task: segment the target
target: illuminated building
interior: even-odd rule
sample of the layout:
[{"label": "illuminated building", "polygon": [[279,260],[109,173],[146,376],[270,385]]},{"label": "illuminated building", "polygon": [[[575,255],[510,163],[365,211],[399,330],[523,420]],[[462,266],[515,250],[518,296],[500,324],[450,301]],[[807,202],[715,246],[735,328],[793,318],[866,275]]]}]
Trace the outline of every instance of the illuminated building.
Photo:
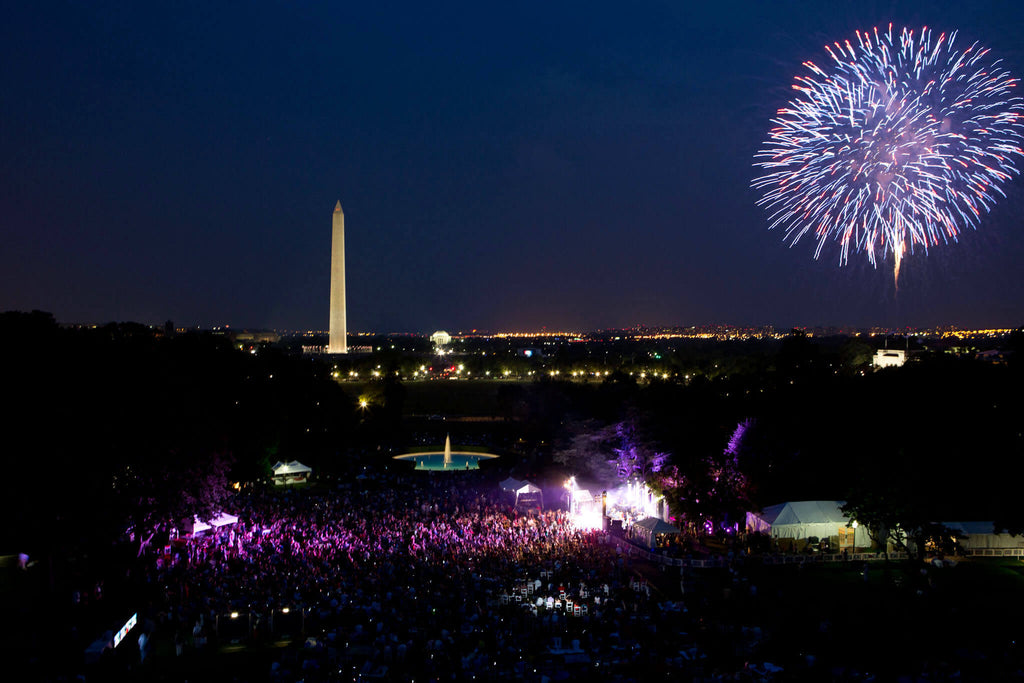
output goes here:
[{"label": "illuminated building", "polygon": [[451,335],[444,331],[435,331],[429,338],[432,344],[434,344],[436,351],[443,354],[443,348],[451,343],[452,339]]},{"label": "illuminated building", "polygon": [[879,349],[875,354],[873,360],[874,368],[900,367],[904,365],[906,361],[906,351],[902,350],[886,349]]}]

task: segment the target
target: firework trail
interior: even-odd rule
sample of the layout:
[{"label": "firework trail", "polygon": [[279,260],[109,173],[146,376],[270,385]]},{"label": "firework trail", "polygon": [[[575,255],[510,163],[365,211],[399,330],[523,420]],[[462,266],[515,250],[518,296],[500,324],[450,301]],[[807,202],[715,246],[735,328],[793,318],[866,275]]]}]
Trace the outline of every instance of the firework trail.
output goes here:
[{"label": "firework trail", "polygon": [[781,227],[791,246],[811,232],[817,243],[814,254],[817,259],[827,243],[838,243],[840,265],[846,265],[851,251],[865,253],[873,267],[892,256],[897,285],[901,261],[907,254],[956,241],[961,230],[974,227],[1004,193],[1000,186],[1019,173],[1014,164],[1024,155],[1020,144],[1024,135],[1024,100],[1012,94],[1018,82],[976,43],[962,50],[954,49],[956,33],[934,36],[926,26],[918,34],[906,28],[894,35],[891,23],[887,30],[857,31],[855,40],[824,47],[831,60],[825,68],[808,61],[802,65],[810,72],[795,78],[795,97],[779,111],[753,165],[765,171],[751,185],[763,193],[758,203],[770,213],[770,228]]}]

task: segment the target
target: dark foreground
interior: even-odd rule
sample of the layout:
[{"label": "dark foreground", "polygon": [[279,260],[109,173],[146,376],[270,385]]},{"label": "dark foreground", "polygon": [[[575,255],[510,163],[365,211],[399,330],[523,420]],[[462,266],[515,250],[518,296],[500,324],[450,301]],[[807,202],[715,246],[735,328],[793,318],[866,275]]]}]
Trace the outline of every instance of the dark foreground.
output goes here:
[{"label": "dark foreground", "polygon": [[[3,569],[4,653],[7,662],[24,662],[41,680],[213,681],[492,680],[855,681],[1024,680],[1016,614],[1024,603],[1024,564],[1010,560],[965,561],[946,567],[901,563],[764,566],[756,557],[738,557],[727,566],[713,569],[666,569],[629,558],[621,542],[602,533],[575,530],[559,512],[518,513],[482,472],[454,479],[441,476],[365,482],[358,487],[248,492],[235,501],[241,522],[235,530],[187,544],[158,543],[137,561],[110,549],[107,566],[123,569],[83,588],[50,584],[43,566]],[[87,663],[81,653],[101,629],[133,611],[139,612],[139,624],[119,648]],[[143,659],[137,639],[142,632],[148,636]]]}]

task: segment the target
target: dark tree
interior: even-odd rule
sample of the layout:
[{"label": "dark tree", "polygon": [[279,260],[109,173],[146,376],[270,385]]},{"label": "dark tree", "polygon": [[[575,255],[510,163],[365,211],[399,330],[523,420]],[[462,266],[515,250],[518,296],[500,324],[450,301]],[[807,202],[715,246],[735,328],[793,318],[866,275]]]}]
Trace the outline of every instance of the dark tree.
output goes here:
[{"label": "dark tree", "polygon": [[180,529],[188,529],[194,516],[205,522],[224,512],[226,503],[231,493],[229,474],[233,458],[221,452],[171,452],[163,462],[149,462],[127,466],[118,480],[118,493],[128,523],[144,536],[153,528],[165,522],[173,523]]}]

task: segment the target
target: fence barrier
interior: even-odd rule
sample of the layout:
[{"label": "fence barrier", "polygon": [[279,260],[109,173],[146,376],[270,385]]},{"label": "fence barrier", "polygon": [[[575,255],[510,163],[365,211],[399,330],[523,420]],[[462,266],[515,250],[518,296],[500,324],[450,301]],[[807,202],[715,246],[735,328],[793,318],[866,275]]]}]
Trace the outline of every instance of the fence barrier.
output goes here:
[{"label": "fence barrier", "polygon": [[[759,562],[766,565],[811,564],[855,562],[872,562],[888,560],[904,560],[908,558],[906,550],[887,553],[877,552],[834,553],[746,556],[745,561]],[[626,540],[609,535],[605,535],[600,539],[603,544],[617,544],[621,552],[632,558],[638,558],[667,566],[695,568],[696,569],[728,566],[731,560],[724,556],[715,556],[705,559],[695,559],[664,556],[634,545]],[[987,557],[1024,557],[1024,548],[977,548],[961,550],[960,554],[964,556]]]},{"label": "fence barrier", "polygon": [[1024,548],[976,548],[974,549],[966,549],[961,552],[966,555],[976,556],[1011,557],[1019,557],[1024,556]]},{"label": "fence barrier", "polygon": [[[904,550],[887,554],[878,552],[838,553],[800,555],[766,555],[745,557],[746,561],[760,562],[767,565],[838,563],[853,561],[864,562],[907,559],[908,555]],[[727,556],[716,556],[706,559],[698,559],[671,557],[652,552],[634,545],[625,540],[606,535],[600,541],[604,543],[616,543],[623,553],[632,558],[638,558],[668,566],[698,568],[727,567],[731,561]],[[1015,555],[1024,556],[1024,548],[1020,549],[997,550],[993,549],[976,550],[971,554],[1000,555]]]}]

